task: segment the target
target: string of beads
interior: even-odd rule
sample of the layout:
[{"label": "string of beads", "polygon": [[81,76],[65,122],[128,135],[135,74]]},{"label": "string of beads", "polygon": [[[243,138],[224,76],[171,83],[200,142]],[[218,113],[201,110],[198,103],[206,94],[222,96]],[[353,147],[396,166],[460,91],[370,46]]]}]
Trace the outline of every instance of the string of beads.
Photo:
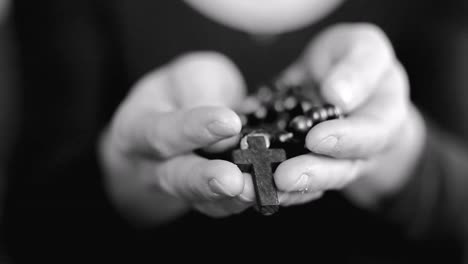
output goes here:
[{"label": "string of beads", "polygon": [[305,86],[291,85],[276,83],[277,84],[264,85],[253,95],[248,99],[254,101],[258,104],[254,111],[240,115],[243,125],[242,136],[254,133],[261,133],[267,135],[272,143],[282,144],[292,142],[303,142],[308,131],[318,124],[328,120],[343,118],[343,113],[339,108],[333,105],[326,103],[318,91],[317,85],[310,85]]}]

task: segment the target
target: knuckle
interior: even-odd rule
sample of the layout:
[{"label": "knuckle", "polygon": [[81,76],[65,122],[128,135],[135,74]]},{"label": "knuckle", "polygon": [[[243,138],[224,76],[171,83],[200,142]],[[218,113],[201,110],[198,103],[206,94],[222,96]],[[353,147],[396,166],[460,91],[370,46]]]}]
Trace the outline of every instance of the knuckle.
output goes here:
[{"label": "knuckle", "polygon": [[375,48],[372,50],[378,50],[386,58],[390,59],[395,57],[391,42],[387,36],[383,29],[376,25],[371,23],[360,23],[356,25],[356,36],[366,42],[366,46],[369,45]]}]

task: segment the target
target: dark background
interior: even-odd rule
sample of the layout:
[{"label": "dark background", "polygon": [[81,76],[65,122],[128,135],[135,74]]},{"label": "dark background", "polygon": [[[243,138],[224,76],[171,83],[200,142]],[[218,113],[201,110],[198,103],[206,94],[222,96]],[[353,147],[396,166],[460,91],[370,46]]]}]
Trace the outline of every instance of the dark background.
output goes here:
[{"label": "dark background", "polygon": [[268,218],[260,217],[250,212],[229,219],[213,220],[194,213],[169,225],[153,229],[138,230],[123,221],[108,201],[102,186],[102,177],[96,159],[95,145],[99,135],[130,88],[143,74],[186,52],[198,50],[214,50],[225,54],[237,64],[250,86],[270,79],[295,59],[318,30],[337,22],[373,22],[382,27],[392,40],[397,54],[407,69],[411,80],[412,100],[437,124],[466,140],[468,133],[467,111],[468,53],[467,4],[463,1],[389,1],[351,0],[319,24],[281,36],[274,43],[259,43],[243,33],[226,28],[203,17],[179,1],[70,0],[66,1],[52,0],[37,1],[15,0],[13,6],[10,23],[18,59],[16,67],[20,79],[14,92],[7,93],[4,113],[12,113],[4,122],[11,134],[5,136],[4,145],[14,145],[5,155],[8,184],[3,225],[7,252],[15,262],[48,261],[73,262],[79,259],[115,261],[147,259],[158,262],[163,256],[170,256],[172,260],[186,258],[215,261],[238,260],[245,261],[253,253],[253,258],[272,259],[295,256],[314,262],[339,263],[391,263],[436,262],[455,263],[461,259],[460,243],[453,237],[435,236],[430,239],[408,239],[404,228],[387,220],[384,214],[372,214],[355,208],[336,193],[327,194],[324,199],[301,208],[294,207],[282,210],[280,215]]}]

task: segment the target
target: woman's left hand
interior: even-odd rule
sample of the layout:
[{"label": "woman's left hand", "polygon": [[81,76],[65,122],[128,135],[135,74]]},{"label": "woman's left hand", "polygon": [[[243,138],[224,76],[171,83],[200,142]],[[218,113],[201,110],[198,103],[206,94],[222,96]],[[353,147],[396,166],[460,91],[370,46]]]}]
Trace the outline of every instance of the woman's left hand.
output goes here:
[{"label": "woman's left hand", "polygon": [[295,81],[311,78],[320,84],[322,94],[327,101],[340,107],[348,114],[346,118],[324,122],[311,129],[306,138],[306,146],[312,153],[290,159],[282,163],[275,172],[275,180],[280,193],[280,203],[285,206],[307,202],[319,197],[324,192],[328,190],[344,189],[349,196],[359,205],[368,207],[372,206],[381,198],[392,194],[399,190],[410,176],[422,149],[425,136],[424,124],[419,114],[410,102],[408,78],[403,67],[396,57],[390,42],[382,30],[371,24],[341,24],[324,31],[309,46],[300,60],[289,68],[283,78]]}]

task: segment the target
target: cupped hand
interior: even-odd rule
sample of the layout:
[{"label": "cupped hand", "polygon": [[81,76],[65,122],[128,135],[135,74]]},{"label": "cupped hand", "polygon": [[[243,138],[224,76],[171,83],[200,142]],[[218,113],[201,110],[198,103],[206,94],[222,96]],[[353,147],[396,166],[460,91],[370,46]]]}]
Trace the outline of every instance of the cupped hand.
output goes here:
[{"label": "cupped hand", "polygon": [[242,211],[252,205],[254,195],[250,176],[242,173],[235,164],[222,160],[209,160],[197,155],[193,151],[200,148],[208,148],[214,145],[221,146],[225,143],[234,141],[241,129],[241,122],[237,114],[231,109],[242,101],[245,95],[245,89],[242,77],[234,65],[222,55],[206,52],[199,52],[183,56],[149,74],[136,84],[115,114],[112,123],[103,135],[101,142],[101,156],[107,177],[108,189],[115,202],[127,216],[138,219],[144,219],[150,222],[167,221],[193,207],[209,216],[225,216]]},{"label": "cupped hand", "polygon": [[321,123],[311,129],[306,138],[306,146],[312,153],[290,159],[282,163],[275,172],[275,179],[278,189],[282,191],[280,198],[282,205],[299,204],[313,200],[328,190],[345,189],[352,199],[364,206],[372,206],[381,198],[397,192],[410,176],[420,154],[424,139],[424,126],[418,113],[412,105],[409,98],[409,84],[405,70],[396,57],[390,42],[382,30],[370,24],[342,24],[327,29],[315,38],[299,60],[285,71],[283,78],[289,81],[298,82],[311,78],[320,84],[321,93],[327,101],[340,107],[347,114],[346,118]]}]

